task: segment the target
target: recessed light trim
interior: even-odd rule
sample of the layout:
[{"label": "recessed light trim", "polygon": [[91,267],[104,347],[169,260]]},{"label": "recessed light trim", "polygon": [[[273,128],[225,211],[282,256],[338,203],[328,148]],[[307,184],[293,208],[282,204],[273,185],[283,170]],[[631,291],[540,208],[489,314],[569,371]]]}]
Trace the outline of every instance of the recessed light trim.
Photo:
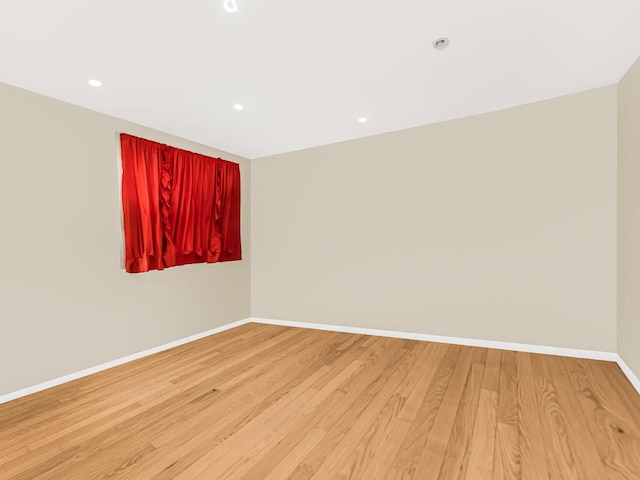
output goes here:
[{"label": "recessed light trim", "polygon": [[102,82],[98,80],[94,79],[90,79],[88,82],[89,85],[93,87],[100,87],[102,86]]},{"label": "recessed light trim", "polygon": [[244,106],[241,104],[235,104],[234,107],[235,110],[240,111],[244,110]]},{"label": "recessed light trim", "polygon": [[223,7],[228,13],[234,13],[238,11],[238,6],[236,0],[224,0]]},{"label": "recessed light trim", "polygon": [[366,117],[362,117],[358,118],[357,122],[363,124],[368,122],[368,118]]},{"label": "recessed light trim", "polygon": [[432,44],[434,49],[440,51],[445,49],[448,47],[450,42],[448,38],[444,37],[443,37],[436,39]]}]

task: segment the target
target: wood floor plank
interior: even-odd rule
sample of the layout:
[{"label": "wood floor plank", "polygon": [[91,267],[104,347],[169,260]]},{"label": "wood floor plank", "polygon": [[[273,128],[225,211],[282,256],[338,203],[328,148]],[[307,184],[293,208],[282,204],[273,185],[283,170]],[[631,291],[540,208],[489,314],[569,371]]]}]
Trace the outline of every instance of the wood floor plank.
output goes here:
[{"label": "wood floor plank", "polygon": [[[190,451],[188,455],[180,459],[180,461],[175,463],[168,469],[162,472],[162,474],[157,477],[158,479],[165,478],[167,479],[172,478],[185,466],[189,465],[202,456],[200,448],[194,452]],[[220,434],[208,441],[204,446],[209,448],[213,447],[212,442],[219,438],[223,440],[232,435],[244,422],[240,423],[234,422],[227,426],[225,430]],[[258,403],[253,410],[258,414],[270,403],[263,404]],[[296,385],[300,381],[294,378],[291,383],[291,385]],[[366,355],[369,353],[365,350],[359,354]],[[253,455],[252,451],[248,450],[246,454]],[[388,353],[392,355],[397,352],[389,351]],[[333,414],[333,411],[324,413]],[[317,393],[316,389],[311,391]],[[252,414],[250,418],[254,418]],[[288,363],[283,364],[288,366]],[[305,425],[309,423],[306,421]]]},{"label": "wood floor plank", "polygon": [[469,458],[464,478],[471,480],[489,480],[494,478],[494,461],[496,450],[496,437],[499,383],[500,374],[501,352],[496,350],[489,350],[487,354],[476,416],[469,443],[470,447]]},{"label": "wood floor plank", "polygon": [[624,421],[625,413],[624,406],[617,402],[617,393],[609,391],[609,395],[600,387],[599,382],[592,382],[589,377],[585,363],[578,359],[566,359],[562,362],[555,361],[555,365],[559,372],[565,372],[575,391],[578,402],[582,409],[581,414],[590,419],[583,434],[590,434],[606,471],[610,478],[627,478],[636,472],[640,472],[640,431],[636,428],[634,423],[628,423]]},{"label": "wood floor plank", "polygon": [[548,480],[550,476],[546,461],[544,433],[544,425],[540,416],[540,410],[541,400],[538,385],[531,361],[531,355],[518,352],[517,361],[518,417],[520,430],[521,452],[521,464],[522,478],[529,480]]},{"label": "wood floor plank", "polygon": [[[406,376],[408,369],[412,368],[415,361],[415,357],[408,357],[405,355],[398,366],[386,381],[378,394],[373,397],[365,409],[337,445],[321,466],[311,478],[314,480],[318,480],[326,478],[335,478],[344,464],[349,461],[349,457],[352,452],[362,445],[362,440],[371,426],[381,413],[382,410]],[[368,450],[365,445],[364,449]]]},{"label": "wood floor plank", "polygon": [[610,478],[605,469],[603,459],[599,456],[595,442],[589,427],[584,423],[587,419],[582,413],[578,398],[578,392],[574,389],[565,369],[559,366],[559,362],[569,361],[558,357],[548,356],[547,360],[553,379],[559,406],[559,413],[565,420],[566,432],[575,456],[580,460],[575,463],[579,478],[587,480],[593,479]]},{"label": "wood floor plank", "polygon": [[316,446],[326,434],[324,431],[316,429],[312,429],[290,452],[282,461],[275,466],[263,480],[279,480],[287,478],[297,467],[301,462]]},{"label": "wood floor plank", "polygon": [[142,476],[149,478],[173,478],[199,459],[280,399],[317,369],[316,361],[322,362],[322,358],[316,354],[323,349],[322,343],[309,347],[305,341],[301,350],[289,351],[289,359],[296,363],[292,366],[285,362],[264,362],[265,369],[260,377],[249,382],[230,392],[217,404],[215,409],[210,409],[207,413],[191,418],[176,428],[169,429],[153,439],[152,444],[158,448],[157,458],[149,458],[144,462],[128,472],[126,478],[136,479]]},{"label": "wood floor plank", "polygon": [[[369,343],[373,351],[364,364],[377,367],[362,372],[357,382],[349,382],[349,387],[345,389],[343,385],[333,393],[325,403],[317,408],[313,418],[309,418],[308,427],[318,428],[328,433],[321,443],[308,455],[304,459],[292,474],[290,478],[303,479],[311,478],[325,461],[335,447],[345,435],[354,420],[358,418],[369,404],[371,398],[378,394],[383,387],[387,378],[392,375],[396,367],[406,355],[406,350],[395,351],[389,347],[393,344],[388,339],[377,344]],[[260,465],[256,465],[253,478],[260,479]],[[287,447],[285,442],[273,451],[277,453],[280,447]]]},{"label": "wood floor plank", "polygon": [[[446,391],[458,358],[460,347],[455,346],[437,345],[434,349],[430,370],[425,371],[424,384],[425,388],[417,391],[423,396],[416,397],[420,402],[417,411],[409,415],[401,413],[401,417],[413,422],[405,438],[391,469],[388,473],[387,480],[404,480],[413,478]],[[410,396],[407,403],[409,405]]]},{"label": "wood floor plank", "polygon": [[[344,366],[344,371],[339,373],[320,391],[313,391],[309,397],[308,401],[298,401],[294,412],[300,415],[300,422],[294,418],[286,418],[284,425],[294,426],[295,431],[285,436],[281,434],[272,434],[261,443],[259,447],[244,455],[236,463],[220,476],[220,480],[242,478],[259,462],[270,454],[275,447],[285,442],[286,438],[295,437],[298,432],[306,430],[307,426],[315,424],[317,416],[313,413],[324,410],[321,406],[325,401],[339,390],[360,368],[364,360],[359,358]],[[290,410],[286,413],[290,416],[294,413]],[[366,353],[360,350],[361,356]],[[332,362],[335,367],[337,362]],[[334,405],[334,409],[340,408]]]},{"label": "wood floor plank", "polygon": [[501,362],[499,386],[496,434],[496,445],[494,463],[494,476],[498,478],[521,479],[521,471],[520,429],[517,388],[517,369],[516,352],[510,351],[503,351],[501,355]]},{"label": "wood floor plank", "polygon": [[471,440],[479,403],[486,358],[486,349],[474,349],[471,367],[453,426],[450,438],[443,457],[442,466],[438,478],[444,480],[465,479],[469,460]]},{"label": "wood floor plank", "polygon": [[584,372],[587,379],[593,387],[601,390],[600,399],[603,404],[609,409],[618,412],[626,418],[630,418],[635,421],[629,426],[636,431],[640,430],[640,403],[633,401],[637,397],[635,388],[634,388],[628,378],[626,378],[618,365],[614,362],[598,362],[594,364],[582,362],[585,363]]},{"label": "wood floor plank", "polygon": [[464,389],[471,372],[470,368],[474,352],[474,348],[464,348],[460,353],[435,419],[415,471],[414,478],[427,480],[438,479],[443,462],[445,454],[463,396]]},{"label": "wood floor plank", "polygon": [[482,389],[480,395],[479,403],[476,420],[473,431],[470,443],[470,456],[466,473],[464,478],[471,480],[489,480],[494,478],[494,460],[496,448],[496,422],[498,398],[497,392],[486,389]]},{"label": "wood floor plank", "polygon": [[0,480],[405,480],[512,479],[535,480],[638,480],[640,476],[640,398],[618,367],[613,363],[269,325],[249,324],[65,384],[0,406]]},{"label": "wood floor plank", "polygon": [[394,424],[394,420],[398,417],[399,412],[402,408],[404,401],[404,397],[394,393],[388,400],[380,412],[378,413],[370,424],[366,432],[357,442],[356,446],[352,450],[348,458],[342,465],[342,466],[332,478],[339,480],[346,480],[363,477],[363,473],[373,461],[376,453],[383,445]]}]

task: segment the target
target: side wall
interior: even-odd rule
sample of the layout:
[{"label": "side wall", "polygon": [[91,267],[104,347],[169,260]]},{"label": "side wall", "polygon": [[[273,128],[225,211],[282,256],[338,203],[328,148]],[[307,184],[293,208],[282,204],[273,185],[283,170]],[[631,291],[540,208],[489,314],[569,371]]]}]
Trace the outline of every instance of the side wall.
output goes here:
[{"label": "side wall", "polygon": [[[247,160],[117,119],[0,83],[0,147],[2,152],[0,200],[1,235],[0,250],[4,256],[0,268],[0,395],[90,367],[247,317],[250,311],[249,222],[250,170]],[[241,166],[243,186],[243,261],[211,265],[195,265],[136,275],[127,274],[121,267],[121,219],[120,215],[117,132],[124,132],[238,162]]]},{"label": "side wall", "polygon": [[618,87],[618,344],[619,354],[640,379],[640,58],[622,80]]},{"label": "side wall", "polygon": [[616,87],[612,86],[493,113],[260,159],[252,162],[252,316],[260,317],[616,352]]}]

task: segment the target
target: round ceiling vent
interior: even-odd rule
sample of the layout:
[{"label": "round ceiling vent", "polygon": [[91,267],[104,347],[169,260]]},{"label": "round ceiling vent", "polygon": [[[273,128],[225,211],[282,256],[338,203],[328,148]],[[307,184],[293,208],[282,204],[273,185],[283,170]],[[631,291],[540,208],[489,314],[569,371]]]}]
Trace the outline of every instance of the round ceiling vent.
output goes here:
[{"label": "round ceiling vent", "polygon": [[449,39],[444,37],[443,38],[439,38],[432,43],[434,49],[438,50],[442,50],[446,49],[449,45]]}]

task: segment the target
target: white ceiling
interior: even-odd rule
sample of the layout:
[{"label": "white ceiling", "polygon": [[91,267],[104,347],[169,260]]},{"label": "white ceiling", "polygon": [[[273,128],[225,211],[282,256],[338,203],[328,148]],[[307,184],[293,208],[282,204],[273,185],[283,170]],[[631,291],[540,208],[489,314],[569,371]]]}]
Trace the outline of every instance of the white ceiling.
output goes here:
[{"label": "white ceiling", "polygon": [[[616,83],[640,54],[640,0],[237,0],[239,11],[230,15],[222,8],[224,0],[0,0],[0,81],[9,83],[251,158],[300,149],[504,108]],[[430,43],[442,35],[452,39],[449,49],[439,52]],[[86,83],[92,77],[104,82],[100,89]],[[241,113],[232,108],[235,102],[246,106]],[[356,122],[361,115],[370,119],[365,125]]]}]

